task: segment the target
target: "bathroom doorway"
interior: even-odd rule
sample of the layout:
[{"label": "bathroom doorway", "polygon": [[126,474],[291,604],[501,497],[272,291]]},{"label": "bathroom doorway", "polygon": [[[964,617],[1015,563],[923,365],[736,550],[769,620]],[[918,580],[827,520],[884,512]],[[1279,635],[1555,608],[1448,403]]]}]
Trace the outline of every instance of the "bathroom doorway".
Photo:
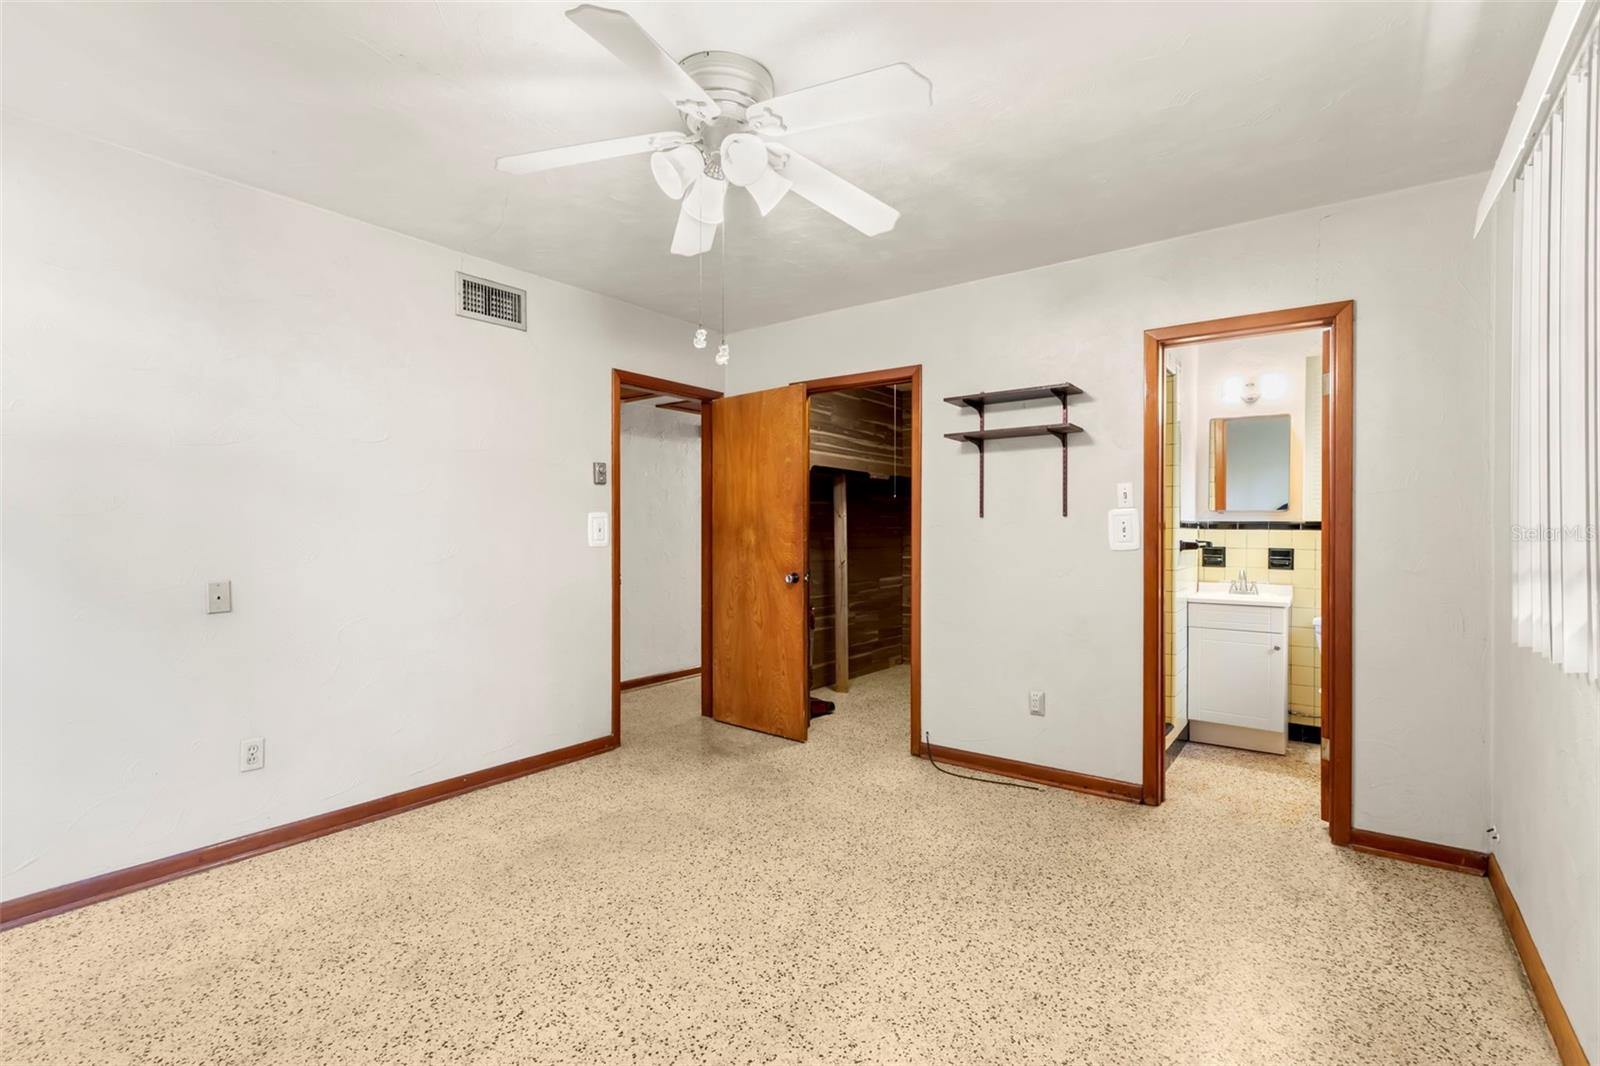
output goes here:
[{"label": "bathroom doorway", "polygon": [[1189,742],[1270,753],[1316,766],[1320,813],[1335,844],[1351,843],[1350,647],[1353,301],[1149,330],[1145,335],[1145,636],[1143,801],[1151,806],[1165,801],[1167,768]]}]

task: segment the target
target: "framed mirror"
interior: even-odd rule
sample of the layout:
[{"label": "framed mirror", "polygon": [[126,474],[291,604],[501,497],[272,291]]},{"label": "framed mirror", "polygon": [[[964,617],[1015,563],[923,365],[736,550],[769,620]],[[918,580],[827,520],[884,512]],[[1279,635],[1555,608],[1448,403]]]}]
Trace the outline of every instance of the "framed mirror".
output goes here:
[{"label": "framed mirror", "polygon": [[1286,512],[1290,505],[1290,415],[1272,415],[1211,419],[1210,426],[1211,509],[1216,512]]}]

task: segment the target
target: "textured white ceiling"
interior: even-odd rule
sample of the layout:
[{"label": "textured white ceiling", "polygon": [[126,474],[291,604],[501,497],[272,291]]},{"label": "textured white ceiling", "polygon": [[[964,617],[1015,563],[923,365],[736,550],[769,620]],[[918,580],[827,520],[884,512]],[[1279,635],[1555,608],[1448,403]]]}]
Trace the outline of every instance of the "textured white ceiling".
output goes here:
[{"label": "textured white ceiling", "polygon": [[[674,56],[708,48],[740,51],[768,65],[781,92],[904,59],[935,82],[933,111],[796,135],[794,146],[901,209],[899,228],[880,238],[863,237],[794,196],[763,220],[743,197],[731,202],[728,313],[733,328],[763,324],[1488,168],[1549,15],[1549,0],[1522,3],[1046,4],[623,4]],[[643,157],[521,178],[494,171],[497,155],[675,127],[675,115],[561,15],[567,4],[331,3],[11,4],[4,5],[4,94],[8,110],[680,317],[696,317],[696,262],[667,254],[677,206],[657,192]],[[704,262],[710,290],[721,270],[716,252]]]}]

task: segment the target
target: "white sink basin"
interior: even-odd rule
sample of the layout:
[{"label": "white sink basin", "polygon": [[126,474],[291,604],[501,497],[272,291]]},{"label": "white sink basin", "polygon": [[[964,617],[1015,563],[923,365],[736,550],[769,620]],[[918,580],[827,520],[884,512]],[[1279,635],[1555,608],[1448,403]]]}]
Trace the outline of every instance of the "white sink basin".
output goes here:
[{"label": "white sink basin", "polygon": [[1196,590],[1177,592],[1177,599],[1192,603],[1204,603],[1250,605],[1284,608],[1291,606],[1293,596],[1293,586],[1259,583],[1257,594],[1242,594],[1229,591],[1229,582],[1206,582],[1200,584]]}]

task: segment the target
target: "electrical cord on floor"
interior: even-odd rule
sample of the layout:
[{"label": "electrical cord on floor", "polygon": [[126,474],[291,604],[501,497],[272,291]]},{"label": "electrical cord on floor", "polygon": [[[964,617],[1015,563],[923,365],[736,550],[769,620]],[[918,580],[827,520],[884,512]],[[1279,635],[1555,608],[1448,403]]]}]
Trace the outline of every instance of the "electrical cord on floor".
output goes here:
[{"label": "electrical cord on floor", "polygon": [[940,772],[956,778],[990,784],[1036,791],[1043,791],[1042,787],[1022,782],[996,779],[988,777],[979,777],[955,772],[939,765],[934,759],[932,753],[931,734],[925,732],[924,752],[931,765]]}]

